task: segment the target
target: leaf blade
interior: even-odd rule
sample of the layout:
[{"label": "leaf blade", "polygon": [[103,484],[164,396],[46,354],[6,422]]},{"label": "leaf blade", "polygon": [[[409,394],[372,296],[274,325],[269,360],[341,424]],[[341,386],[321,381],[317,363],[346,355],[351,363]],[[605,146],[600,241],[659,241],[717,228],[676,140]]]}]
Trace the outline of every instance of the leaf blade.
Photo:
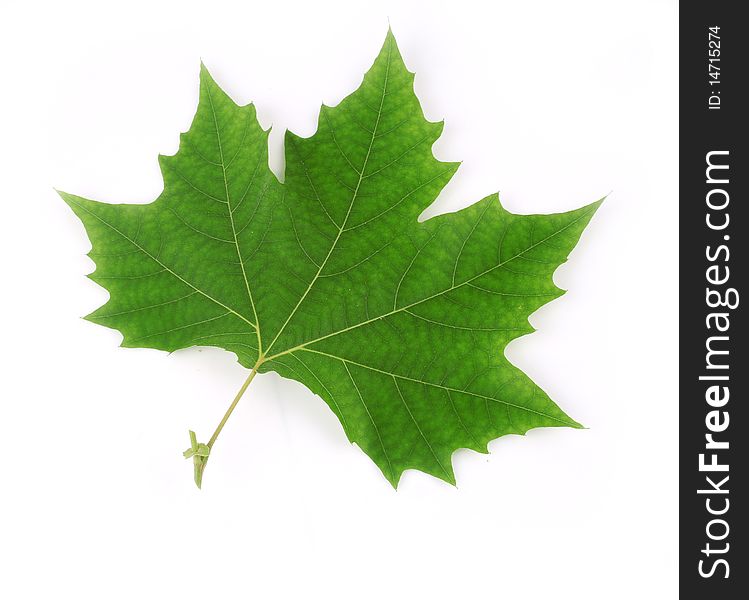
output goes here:
[{"label": "leaf blade", "polygon": [[319,395],[338,417],[347,436],[371,457],[391,484],[396,487],[404,471],[415,468],[455,485],[451,454],[460,447],[486,452],[491,439],[543,426],[581,427],[503,354],[508,342],[533,331],[528,316],[563,293],[553,282],[553,273],[567,258],[601,202],[555,215],[515,215],[504,210],[496,193],[464,209],[419,222],[419,215],[435,200],[459,166],[435,159],[431,148],[442,132],[442,123],[427,122],[413,88],[413,79],[389,30],[381,51],[359,88],[334,107],[321,107],[317,131],[307,139],[286,133],[286,177],[282,185],[268,167],[267,132],[259,126],[254,106],[234,104],[201,64],[199,109],[175,156],[160,158],[165,191],[149,205],[110,205],[60,193],[86,226],[97,267],[91,278],[111,292],[109,301],[87,318],[123,332],[123,346],[174,350],[195,345],[213,345],[235,353],[243,366],[297,380]]}]

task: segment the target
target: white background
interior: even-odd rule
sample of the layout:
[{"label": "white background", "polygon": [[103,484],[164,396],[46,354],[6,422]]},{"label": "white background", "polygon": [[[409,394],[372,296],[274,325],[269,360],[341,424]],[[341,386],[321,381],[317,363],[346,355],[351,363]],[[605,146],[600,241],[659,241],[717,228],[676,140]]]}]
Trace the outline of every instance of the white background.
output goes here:
[{"label": "white background", "polygon": [[[516,598],[597,599],[676,598],[677,551],[677,2],[638,1],[452,2],[218,2],[4,2],[0,7],[2,218],[2,378],[0,382],[0,595],[5,598],[148,599],[194,598],[247,599]],[[389,19],[429,119],[446,119],[445,133],[434,149],[438,158],[465,162],[429,214],[458,209],[495,191],[513,212],[551,212],[573,209],[612,192],[555,280],[570,292],[531,316],[539,332],[512,343],[507,354],[588,430],[540,429],[494,441],[489,457],[462,450],[455,454],[457,489],[417,472],[406,472],[396,493],[360,449],[349,444],[330,410],[302,386],[270,374],[257,377],[217,443],[200,492],[193,486],[190,462],[182,459],[189,427],[207,438],[246,375],[231,355],[216,349],[193,349],[172,354],[119,348],[120,335],[78,318],[102,304],[107,294],[83,276],[93,268],[82,226],[51,188],[111,202],[149,202],[163,188],[155,156],[173,153],[196,108],[200,58],[237,102],[255,101],[262,125],[272,125],[271,164],[281,173],[283,129],[311,135],[321,102],[334,104],[357,87],[384,39]]]}]

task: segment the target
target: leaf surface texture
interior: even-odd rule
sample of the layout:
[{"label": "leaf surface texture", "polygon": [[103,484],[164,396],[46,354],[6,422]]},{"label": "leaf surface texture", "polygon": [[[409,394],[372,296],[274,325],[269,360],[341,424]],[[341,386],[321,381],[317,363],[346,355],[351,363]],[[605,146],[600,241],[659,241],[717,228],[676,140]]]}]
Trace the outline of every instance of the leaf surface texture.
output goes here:
[{"label": "leaf surface texture", "polygon": [[370,456],[394,486],[407,468],[418,469],[454,484],[451,454],[460,447],[486,453],[488,441],[507,434],[522,434],[534,427],[578,426],[536,384],[504,357],[505,345],[532,330],[527,316],[562,293],[551,277],[572,250],[600,202],[562,214],[517,216],[503,209],[496,193],[460,211],[417,221],[451,178],[459,164],[437,161],[431,149],[443,126],[426,120],[413,90],[413,75],[406,68],[391,32],[359,88],[334,107],[322,106],[316,133],[307,139],[285,133],[286,179],[281,184],[268,167],[268,133],[258,123],[254,105],[237,106],[201,66],[199,109],[175,156],[160,156],[165,191],[148,205],[101,203],[65,193],[60,194],[85,224],[97,269],[90,277],[109,291],[110,300],[86,318],[122,332],[124,346],[175,350],[192,346],[215,346],[235,353],[242,365],[297,380],[322,397],[339,419],[346,435]]}]

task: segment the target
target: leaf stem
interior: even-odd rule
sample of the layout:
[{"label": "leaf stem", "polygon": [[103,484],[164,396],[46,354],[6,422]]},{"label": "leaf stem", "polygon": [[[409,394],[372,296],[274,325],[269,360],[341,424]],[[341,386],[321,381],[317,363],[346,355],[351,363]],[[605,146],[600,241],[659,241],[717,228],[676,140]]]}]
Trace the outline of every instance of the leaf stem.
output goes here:
[{"label": "leaf stem", "polygon": [[[262,356],[252,369],[250,373],[240,388],[206,445],[199,445],[207,448],[205,455],[194,457],[195,452],[188,454],[189,451],[184,452],[186,457],[193,456],[195,462],[195,470],[194,477],[197,487],[201,489],[202,483],[202,476],[212,448],[225,425],[252,381],[258,372],[259,368],[263,362]],[[195,443],[194,434],[191,430],[191,441],[194,447],[199,446]]]},{"label": "leaf stem", "polygon": [[258,361],[251,371],[249,375],[237,393],[234,399],[229,407],[209,440],[207,444],[209,448],[212,448],[217,438],[245,392],[257,373],[259,367],[262,363]]}]

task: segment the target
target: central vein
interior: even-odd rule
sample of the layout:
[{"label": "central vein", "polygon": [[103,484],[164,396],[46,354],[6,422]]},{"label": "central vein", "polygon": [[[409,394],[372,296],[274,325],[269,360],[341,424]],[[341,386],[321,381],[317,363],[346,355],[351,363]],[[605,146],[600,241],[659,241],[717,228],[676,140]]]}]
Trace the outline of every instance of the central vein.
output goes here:
[{"label": "central vein", "polygon": [[325,258],[322,262],[307,288],[269,345],[265,353],[260,353],[261,361],[271,349],[282,334],[288,324],[296,313],[298,309],[306,298],[326,266],[346,228],[347,223],[364,178],[366,169],[376,137],[381,118],[385,98],[387,94],[387,88],[391,57],[391,45],[389,45],[385,72],[380,101],[375,122],[366,154],[362,166],[358,171],[358,180],[353,192],[346,215],[342,223],[338,228],[337,234]]},{"label": "central vein", "polygon": [[262,357],[262,340],[260,330],[260,324],[245,268],[244,262],[240,248],[233,214],[226,170],[226,164],[223,151],[220,132],[215,110],[212,99],[210,89],[206,86],[207,93],[215,127],[225,190],[228,211],[235,248],[246,288],[254,316],[255,324],[255,328],[258,344],[258,354]]}]

